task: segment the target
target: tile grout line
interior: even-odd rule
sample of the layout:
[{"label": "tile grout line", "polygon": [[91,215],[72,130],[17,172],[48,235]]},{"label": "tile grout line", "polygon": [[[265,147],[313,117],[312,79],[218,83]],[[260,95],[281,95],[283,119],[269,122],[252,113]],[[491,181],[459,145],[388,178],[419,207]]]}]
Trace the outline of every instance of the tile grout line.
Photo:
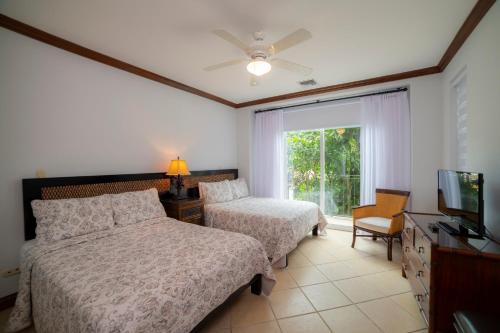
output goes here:
[{"label": "tile grout line", "polygon": [[[310,302],[317,313],[330,331],[332,330],[322,317],[321,312],[327,311],[340,308],[354,305],[362,315],[366,318],[371,322],[382,332],[384,332],[384,330],[376,324],[376,322],[367,315],[358,305],[364,303],[386,298],[390,299],[393,303],[407,313],[412,317],[415,318],[414,316],[401,306],[390,298],[393,296],[404,294],[411,291],[407,291],[400,293],[392,294],[361,302],[355,302],[340,289],[335,283],[337,281],[341,281],[368,276],[372,276],[374,275],[397,270],[396,268],[392,269],[389,269],[378,272],[363,274],[344,279],[332,280],[327,276],[328,283],[332,284],[343,295],[349,300],[350,300],[352,304],[319,311],[314,305],[302,288],[310,285],[302,286],[298,286],[301,291],[304,295]],[[343,262],[347,261],[376,256],[377,255],[370,255],[359,258],[354,258],[332,262],[333,263]],[[325,265],[330,263],[319,264],[315,264],[311,262],[315,268],[319,271],[324,275],[326,275],[319,269],[318,265]],[[310,261],[309,257],[298,249],[299,252],[306,257]],[[310,284],[313,285],[324,284],[323,283]],[[376,289],[381,292],[378,288]],[[419,330],[413,331],[418,332]]]},{"label": "tile grout line", "polygon": [[363,310],[357,305],[361,303],[356,303],[355,306],[368,320],[373,323],[375,327],[377,327],[380,331],[381,332],[385,332],[379,325],[363,311]]}]

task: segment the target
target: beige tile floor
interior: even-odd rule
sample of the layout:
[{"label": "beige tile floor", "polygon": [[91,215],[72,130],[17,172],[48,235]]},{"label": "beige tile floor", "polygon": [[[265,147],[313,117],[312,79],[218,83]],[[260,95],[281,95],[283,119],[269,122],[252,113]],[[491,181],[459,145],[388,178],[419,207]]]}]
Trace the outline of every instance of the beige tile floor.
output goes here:
[{"label": "beige tile floor", "polygon": [[[289,266],[284,269],[274,269],[278,281],[270,297],[252,295],[248,290],[229,304],[215,317],[210,320],[201,330],[205,333],[280,333],[310,332],[319,333],[326,332],[343,333],[412,332],[419,333],[426,332],[425,325],[410,291],[409,282],[400,276],[401,248],[398,242],[394,245],[393,262],[386,261],[386,244],[380,240],[375,242],[368,238],[358,238],[355,250],[350,248],[352,233],[328,229],[328,236],[313,237],[308,236],[289,257]],[[10,310],[0,312],[0,333],[2,328]],[[34,331],[28,330],[22,333]]]}]

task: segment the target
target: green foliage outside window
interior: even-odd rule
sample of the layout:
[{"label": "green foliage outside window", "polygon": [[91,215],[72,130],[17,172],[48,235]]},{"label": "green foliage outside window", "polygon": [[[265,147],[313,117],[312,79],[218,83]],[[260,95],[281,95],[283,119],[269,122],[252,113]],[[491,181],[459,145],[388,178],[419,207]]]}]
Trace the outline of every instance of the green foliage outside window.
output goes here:
[{"label": "green foliage outside window", "polygon": [[[325,159],[325,214],[330,215],[351,216],[353,206],[359,205],[360,185],[360,157],[359,142],[360,128],[355,128],[324,129]],[[320,145],[321,130],[310,131],[288,132],[286,137],[288,149],[288,179],[290,195],[297,200],[311,201],[320,204],[321,169],[320,156],[321,152]]]}]

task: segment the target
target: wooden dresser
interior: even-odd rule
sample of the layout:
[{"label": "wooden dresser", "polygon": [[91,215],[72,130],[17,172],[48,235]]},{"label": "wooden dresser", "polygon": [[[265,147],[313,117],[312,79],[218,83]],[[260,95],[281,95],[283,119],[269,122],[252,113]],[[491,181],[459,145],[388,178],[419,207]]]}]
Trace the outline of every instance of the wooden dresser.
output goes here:
[{"label": "wooden dresser", "polygon": [[402,273],[409,281],[423,317],[428,324],[429,332],[455,332],[453,325],[453,312],[460,310],[467,310],[500,315],[500,245],[485,239],[476,239],[452,236],[443,230],[433,232],[429,226],[440,221],[453,223],[441,215],[413,213],[405,213],[405,225],[402,233],[403,247]]}]

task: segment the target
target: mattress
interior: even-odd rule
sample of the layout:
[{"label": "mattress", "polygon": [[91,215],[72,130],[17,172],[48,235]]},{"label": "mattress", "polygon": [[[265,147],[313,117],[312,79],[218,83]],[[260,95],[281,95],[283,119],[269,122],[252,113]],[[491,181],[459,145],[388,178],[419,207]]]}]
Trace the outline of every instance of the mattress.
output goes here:
[{"label": "mattress", "polygon": [[260,242],[244,235],[189,224],[165,217],[46,244],[35,241],[29,242],[22,248],[20,286],[16,303],[8,323],[8,331],[16,331],[28,326],[33,322],[37,333],[50,332],[189,332],[210,312],[225,301],[232,293],[247,283],[257,274],[262,274],[263,292],[268,295],[276,282],[266,254]]},{"label": "mattress", "polygon": [[311,202],[265,198],[246,197],[244,198],[221,203],[206,204],[204,208],[205,225],[216,228],[240,233],[250,236],[260,241],[263,245],[269,258],[274,263],[293,250],[302,239],[317,225],[322,232],[327,224],[326,220],[318,205]]}]

